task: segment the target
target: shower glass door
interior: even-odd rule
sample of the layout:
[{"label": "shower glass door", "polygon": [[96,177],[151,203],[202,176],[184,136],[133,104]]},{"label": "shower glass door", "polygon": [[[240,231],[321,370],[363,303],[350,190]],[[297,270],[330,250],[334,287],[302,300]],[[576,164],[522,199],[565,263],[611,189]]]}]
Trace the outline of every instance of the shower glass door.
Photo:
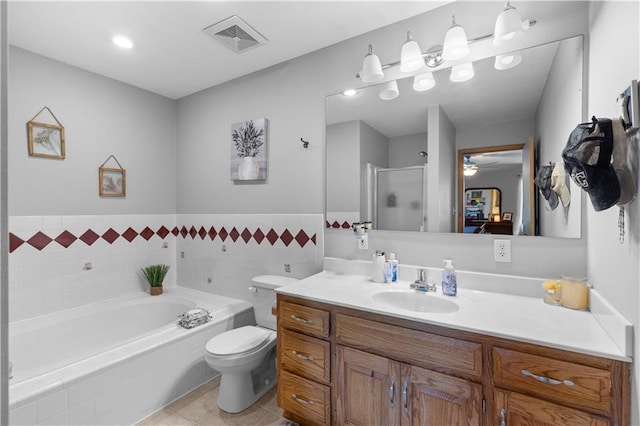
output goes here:
[{"label": "shower glass door", "polygon": [[374,168],[374,192],[373,196],[374,208],[373,224],[375,229],[405,231],[425,231],[427,222],[426,213],[426,164],[422,166],[417,166],[398,168]]}]

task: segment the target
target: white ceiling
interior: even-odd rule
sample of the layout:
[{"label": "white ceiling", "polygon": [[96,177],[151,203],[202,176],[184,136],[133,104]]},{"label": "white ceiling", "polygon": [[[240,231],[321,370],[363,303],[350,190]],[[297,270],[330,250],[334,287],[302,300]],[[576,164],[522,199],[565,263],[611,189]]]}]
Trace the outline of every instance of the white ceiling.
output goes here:
[{"label": "white ceiling", "polygon": [[[12,0],[8,4],[9,44],[170,98],[176,99],[319,49],[446,4],[451,1],[310,1],[158,1],[40,1]],[[269,40],[267,45],[236,54],[203,33],[202,29],[236,14]],[[110,43],[115,34],[127,35],[136,45],[132,50],[123,50]]]}]

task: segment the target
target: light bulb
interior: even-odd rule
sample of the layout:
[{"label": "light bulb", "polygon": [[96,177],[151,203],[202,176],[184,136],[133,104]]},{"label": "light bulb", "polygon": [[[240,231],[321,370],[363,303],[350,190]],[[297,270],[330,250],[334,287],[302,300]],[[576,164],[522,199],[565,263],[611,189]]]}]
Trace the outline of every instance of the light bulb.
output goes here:
[{"label": "light bulb", "polygon": [[463,82],[473,78],[475,74],[472,63],[468,61],[468,63],[459,64],[452,67],[450,76],[450,80],[454,82]]},{"label": "light bulb", "polygon": [[379,97],[383,100],[390,100],[394,99],[399,96],[399,92],[398,88],[397,81],[394,80],[387,82],[380,88]]},{"label": "light bulb", "polygon": [[384,76],[381,64],[378,56],[373,53],[373,48],[371,44],[367,47],[369,48],[368,52],[364,59],[363,64],[361,75],[361,80],[365,83],[372,83],[381,80]]},{"label": "light bulb", "polygon": [[524,35],[523,24],[515,8],[507,1],[504,10],[499,14],[495,24],[493,44],[497,46],[504,44],[506,42],[519,39]]},{"label": "light bulb", "polygon": [[443,48],[442,56],[444,60],[451,61],[463,58],[470,52],[466,34],[463,28],[455,22],[455,15],[452,18],[452,25],[446,33]]},{"label": "light bulb", "polygon": [[403,44],[401,52],[401,63],[400,68],[401,72],[411,72],[416,70],[424,66],[425,64],[420,47],[416,41],[412,39],[411,33],[407,30],[407,41]]},{"label": "light bulb", "polygon": [[425,91],[430,89],[435,86],[435,82],[433,74],[434,73],[428,72],[419,74],[414,77],[413,88],[416,91]]}]

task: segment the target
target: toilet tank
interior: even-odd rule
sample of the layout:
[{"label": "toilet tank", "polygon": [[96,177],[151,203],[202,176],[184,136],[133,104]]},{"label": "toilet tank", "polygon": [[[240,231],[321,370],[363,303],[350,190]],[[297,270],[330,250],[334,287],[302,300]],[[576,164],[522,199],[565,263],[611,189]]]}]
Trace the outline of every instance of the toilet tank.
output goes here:
[{"label": "toilet tank", "polygon": [[276,329],[276,316],[272,314],[272,308],[276,303],[276,294],[274,290],[279,287],[284,286],[300,280],[288,277],[272,275],[261,275],[252,278],[252,286],[249,288],[251,292],[255,315],[257,325],[274,330]]}]

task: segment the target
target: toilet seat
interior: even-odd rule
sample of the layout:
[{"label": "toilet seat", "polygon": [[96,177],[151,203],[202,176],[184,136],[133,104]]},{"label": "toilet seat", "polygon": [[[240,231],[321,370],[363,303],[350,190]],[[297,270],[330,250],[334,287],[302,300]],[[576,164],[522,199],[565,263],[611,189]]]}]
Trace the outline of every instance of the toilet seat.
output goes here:
[{"label": "toilet seat", "polygon": [[222,357],[242,354],[258,350],[267,344],[274,333],[274,331],[253,326],[245,326],[222,333],[210,339],[206,345],[206,350],[209,354]]}]

